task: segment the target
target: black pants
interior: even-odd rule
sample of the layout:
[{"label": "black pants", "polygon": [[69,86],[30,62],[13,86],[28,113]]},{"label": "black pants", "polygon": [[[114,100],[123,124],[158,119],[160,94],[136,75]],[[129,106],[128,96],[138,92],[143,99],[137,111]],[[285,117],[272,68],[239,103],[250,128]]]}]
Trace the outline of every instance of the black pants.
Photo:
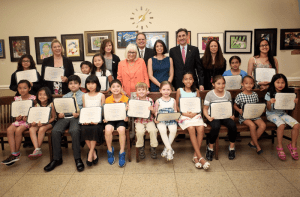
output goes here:
[{"label": "black pants", "polygon": [[212,122],[208,121],[209,125],[212,127],[209,136],[209,142],[210,144],[214,144],[216,140],[219,135],[219,133],[221,125],[227,126],[228,130],[229,141],[233,143],[235,142],[237,134],[237,128],[235,123],[232,119],[228,118],[228,119],[215,120],[215,118]]}]

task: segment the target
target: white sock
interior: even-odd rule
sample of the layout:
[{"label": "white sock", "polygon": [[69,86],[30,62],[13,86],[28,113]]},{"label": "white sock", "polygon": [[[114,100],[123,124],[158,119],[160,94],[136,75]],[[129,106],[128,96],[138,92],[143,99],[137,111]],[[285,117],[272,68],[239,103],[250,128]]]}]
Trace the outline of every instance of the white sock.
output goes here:
[{"label": "white sock", "polygon": [[41,150],[41,148],[37,148],[34,150]]},{"label": "white sock", "polygon": [[235,150],[235,148],[229,148],[230,152],[232,150]]},{"label": "white sock", "polygon": [[213,148],[209,148],[208,146],[208,150],[213,151]]}]

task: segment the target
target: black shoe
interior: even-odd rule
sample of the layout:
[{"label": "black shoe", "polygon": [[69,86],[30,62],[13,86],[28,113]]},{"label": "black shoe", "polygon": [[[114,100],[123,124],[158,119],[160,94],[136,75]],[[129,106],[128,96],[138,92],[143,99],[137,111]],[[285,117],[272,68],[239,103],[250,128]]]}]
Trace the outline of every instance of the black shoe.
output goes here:
[{"label": "black shoe", "polygon": [[229,152],[228,156],[229,160],[233,160],[235,157],[235,149],[233,150],[229,150]]},{"label": "black shoe", "polygon": [[155,149],[155,147],[151,147],[151,158],[153,159],[157,159],[156,147]]},{"label": "black shoe", "polygon": [[95,150],[97,157],[96,159],[91,162],[95,165],[98,163],[99,157],[98,159],[97,149],[95,149]]},{"label": "black shoe", "polygon": [[206,158],[207,160],[212,161],[213,159],[214,151],[209,150],[208,146],[207,145],[206,152]]},{"label": "black shoe", "polygon": [[263,152],[262,148],[261,150],[256,153],[259,155],[263,153]]},{"label": "black shoe", "polygon": [[77,171],[80,172],[84,170],[84,165],[81,159],[75,159],[76,167],[77,167]]},{"label": "black shoe", "polygon": [[257,149],[258,148],[254,145],[252,145],[249,141],[248,146],[251,148]]},{"label": "black shoe", "polygon": [[57,160],[52,160],[48,165],[44,167],[44,169],[46,172],[50,172],[50,171],[54,170],[55,167],[61,165],[63,162],[63,160],[61,159]]},{"label": "black shoe", "polygon": [[89,153],[88,151],[87,156],[86,162],[87,166],[92,166],[93,163],[89,161],[88,162],[88,157]]}]

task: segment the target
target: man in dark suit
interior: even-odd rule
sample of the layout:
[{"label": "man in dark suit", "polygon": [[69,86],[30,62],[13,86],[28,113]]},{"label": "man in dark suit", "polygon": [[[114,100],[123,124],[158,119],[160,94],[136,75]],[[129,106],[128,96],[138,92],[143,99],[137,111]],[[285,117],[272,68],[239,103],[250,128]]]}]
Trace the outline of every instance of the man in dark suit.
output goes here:
[{"label": "man in dark suit", "polygon": [[143,33],[141,32],[137,34],[136,38],[136,42],[140,58],[144,59],[146,65],[147,67],[148,59],[152,57],[153,57],[153,49],[147,48],[146,47],[146,35]]},{"label": "man in dark suit", "polygon": [[188,71],[192,72],[194,77],[194,82],[197,88],[199,84],[199,90],[204,90],[203,83],[203,68],[200,60],[200,56],[198,48],[194,46],[190,45],[187,44],[187,37],[188,33],[186,29],[180,28],[176,33],[177,40],[178,40],[180,45],[176,46],[171,49],[170,50],[169,56],[173,59],[174,70],[174,74],[173,85],[176,91],[179,87],[183,87],[182,78],[183,78],[183,74]]}]

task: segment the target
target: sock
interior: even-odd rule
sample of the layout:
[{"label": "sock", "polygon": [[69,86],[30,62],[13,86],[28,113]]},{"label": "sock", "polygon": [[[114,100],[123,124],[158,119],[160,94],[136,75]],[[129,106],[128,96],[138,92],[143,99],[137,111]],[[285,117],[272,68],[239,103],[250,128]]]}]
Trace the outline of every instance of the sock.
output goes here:
[{"label": "sock", "polygon": [[213,151],[213,148],[209,148],[208,146],[208,150]]},{"label": "sock", "polygon": [[37,148],[34,150],[41,150],[41,148]]},{"label": "sock", "polygon": [[17,156],[20,154],[20,151],[16,152],[13,152],[12,155]]},{"label": "sock", "polygon": [[230,152],[231,150],[235,150],[235,148],[231,148],[229,147]]}]

